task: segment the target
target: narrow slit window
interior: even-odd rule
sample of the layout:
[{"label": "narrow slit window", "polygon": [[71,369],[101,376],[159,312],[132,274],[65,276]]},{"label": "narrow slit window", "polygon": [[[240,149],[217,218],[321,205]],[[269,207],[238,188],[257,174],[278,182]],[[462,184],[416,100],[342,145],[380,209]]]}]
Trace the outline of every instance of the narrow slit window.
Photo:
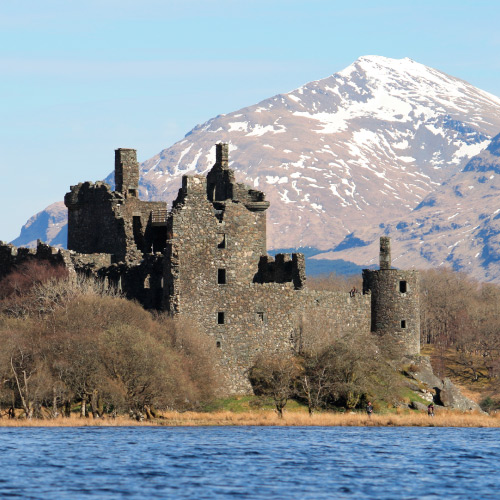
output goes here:
[{"label": "narrow slit window", "polygon": [[216,341],[216,347],[220,349],[221,347],[221,343],[220,341]]},{"label": "narrow slit window", "polygon": [[406,329],[406,320],[401,320],[401,327],[402,329]]},{"label": "narrow slit window", "polygon": [[403,280],[400,280],[399,285],[400,294],[401,293],[406,293],[407,291],[407,281]]},{"label": "narrow slit window", "polygon": [[217,315],[217,322],[220,326],[221,325],[225,324],[225,316],[224,312],[218,312]]},{"label": "narrow slit window", "polygon": [[218,234],[218,248],[221,249],[227,248],[226,238],[226,234],[225,234],[221,233],[223,234]]},{"label": "narrow slit window", "polygon": [[218,284],[226,284],[226,269],[218,269]]}]

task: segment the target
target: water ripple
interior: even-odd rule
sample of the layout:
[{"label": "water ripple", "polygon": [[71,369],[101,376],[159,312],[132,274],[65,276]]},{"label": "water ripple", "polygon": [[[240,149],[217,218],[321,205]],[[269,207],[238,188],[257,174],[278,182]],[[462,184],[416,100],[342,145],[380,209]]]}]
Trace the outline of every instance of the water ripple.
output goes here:
[{"label": "water ripple", "polygon": [[69,499],[163,498],[196,499],[230,498],[255,499],[391,499],[420,500],[442,498],[465,499],[495,499],[500,497],[500,431],[495,429],[397,428],[287,428],[273,427],[133,428],[47,428],[38,429],[0,428],[2,451],[0,455],[0,498],[44,499],[48,498]]}]

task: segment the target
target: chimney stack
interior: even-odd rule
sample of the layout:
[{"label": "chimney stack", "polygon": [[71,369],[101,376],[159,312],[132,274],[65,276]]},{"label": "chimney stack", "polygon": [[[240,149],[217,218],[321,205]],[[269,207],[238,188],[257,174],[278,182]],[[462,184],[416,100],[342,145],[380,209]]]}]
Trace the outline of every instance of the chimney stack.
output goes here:
[{"label": "chimney stack", "polygon": [[380,269],[383,270],[387,269],[391,269],[391,243],[390,237],[380,237]]},{"label": "chimney stack", "polygon": [[228,143],[220,143],[216,144],[216,163],[220,165],[222,169],[227,169],[228,167]]}]

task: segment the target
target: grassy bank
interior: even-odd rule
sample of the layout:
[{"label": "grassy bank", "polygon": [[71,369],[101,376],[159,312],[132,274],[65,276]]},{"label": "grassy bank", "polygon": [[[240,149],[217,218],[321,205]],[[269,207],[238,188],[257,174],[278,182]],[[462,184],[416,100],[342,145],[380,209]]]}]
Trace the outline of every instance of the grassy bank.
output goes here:
[{"label": "grassy bank", "polygon": [[285,413],[284,418],[279,420],[276,412],[261,410],[249,412],[231,412],[227,411],[211,412],[168,412],[163,414],[162,418],[149,421],[138,422],[125,417],[98,419],[73,417],[47,420],[0,419],[0,427],[67,427],[90,426],[116,427],[121,426],[410,426],[433,427],[500,427],[500,417],[448,411],[440,411],[433,419],[422,413],[415,412],[400,414],[373,415],[370,419],[363,413],[336,413],[326,412],[318,413],[310,417],[307,412],[300,411]]}]

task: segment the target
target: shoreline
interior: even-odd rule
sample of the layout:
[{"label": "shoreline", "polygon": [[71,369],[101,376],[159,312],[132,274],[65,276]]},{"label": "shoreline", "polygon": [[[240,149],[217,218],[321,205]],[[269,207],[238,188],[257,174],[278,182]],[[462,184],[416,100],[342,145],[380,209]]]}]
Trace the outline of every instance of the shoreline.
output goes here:
[{"label": "shoreline", "polygon": [[441,411],[434,417],[430,417],[423,413],[385,414],[375,414],[371,418],[363,413],[334,413],[326,412],[316,413],[312,417],[306,412],[300,411],[286,412],[281,420],[274,411],[244,412],[225,412],[199,412],[164,412],[160,418],[140,422],[120,415],[114,419],[108,418],[97,419],[76,417],[51,419],[35,419],[29,420],[0,418],[0,427],[123,427],[127,426],[168,427],[229,426],[276,426],[285,427],[292,426],[325,427],[351,426],[356,427],[459,427],[496,428],[500,427],[500,416],[483,415],[478,413],[461,413],[454,411]]}]

